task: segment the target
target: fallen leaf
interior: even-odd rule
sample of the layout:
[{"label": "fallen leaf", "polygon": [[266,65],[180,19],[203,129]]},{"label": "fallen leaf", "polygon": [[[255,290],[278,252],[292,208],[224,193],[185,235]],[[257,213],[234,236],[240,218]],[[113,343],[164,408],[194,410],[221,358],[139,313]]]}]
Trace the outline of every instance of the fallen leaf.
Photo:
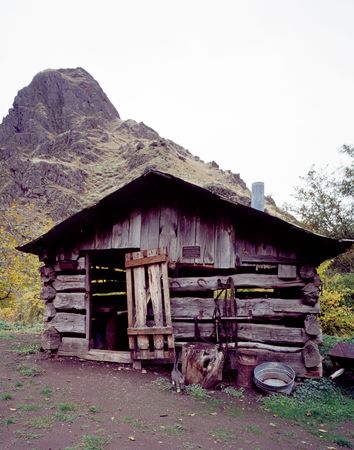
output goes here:
[{"label": "fallen leaf", "polygon": [[269,423],[270,426],[275,427],[277,426],[273,423]]},{"label": "fallen leaf", "polygon": [[217,412],[211,412],[210,415],[215,416],[217,415]]},{"label": "fallen leaf", "polygon": [[12,411],[16,411],[18,409],[14,408],[9,408],[11,412]]},{"label": "fallen leaf", "polygon": [[128,439],[132,441],[135,441],[135,437],[133,436],[129,436]]},{"label": "fallen leaf", "polygon": [[319,432],[327,433],[328,431],[324,429],[318,429]]},{"label": "fallen leaf", "polygon": [[188,413],[188,416],[194,417],[196,414],[197,413]]}]

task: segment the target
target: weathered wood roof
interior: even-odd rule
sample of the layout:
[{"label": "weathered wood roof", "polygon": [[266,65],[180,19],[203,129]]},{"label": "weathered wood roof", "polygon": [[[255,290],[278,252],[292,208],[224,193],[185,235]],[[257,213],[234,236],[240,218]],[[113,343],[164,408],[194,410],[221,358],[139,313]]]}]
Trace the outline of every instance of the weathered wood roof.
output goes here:
[{"label": "weathered wood roof", "polygon": [[88,224],[93,223],[97,216],[105,217],[103,213],[118,203],[126,208],[142,195],[149,186],[155,185],[162,191],[166,189],[173,189],[184,192],[188,195],[197,196],[201,202],[206,202],[207,206],[218,204],[230,215],[237,216],[274,230],[274,234],[278,232],[290,233],[294,238],[313,242],[319,250],[318,260],[324,260],[344,252],[352,245],[353,241],[349,240],[337,240],[316,234],[269,214],[238,203],[233,202],[221,196],[206,189],[190,183],[169,174],[150,169],[139,177],[128,183],[90,207],[84,209],[63,221],[38,238],[17,248],[18,250],[39,255],[44,251],[57,246],[61,242],[69,238],[73,239]]}]

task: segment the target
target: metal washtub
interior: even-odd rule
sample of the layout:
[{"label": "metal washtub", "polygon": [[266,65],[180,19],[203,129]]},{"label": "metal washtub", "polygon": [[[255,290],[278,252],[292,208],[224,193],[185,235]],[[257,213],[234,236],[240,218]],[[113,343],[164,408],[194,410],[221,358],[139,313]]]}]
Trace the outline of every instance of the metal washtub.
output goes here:
[{"label": "metal washtub", "polygon": [[255,367],[254,372],[254,382],[259,389],[267,393],[279,393],[290,394],[292,391],[294,386],[295,374],[294,370],[290,367],[284,364],[276,362],[267,362],[259,365]]}]

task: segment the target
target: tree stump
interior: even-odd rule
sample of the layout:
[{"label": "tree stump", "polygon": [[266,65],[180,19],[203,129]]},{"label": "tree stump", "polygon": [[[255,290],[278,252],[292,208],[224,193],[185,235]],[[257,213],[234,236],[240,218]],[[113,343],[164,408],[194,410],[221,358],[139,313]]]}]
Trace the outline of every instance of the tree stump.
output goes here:
[{"label": "tree stump", "polygon": [[182,352],[182,372],[185,377],[186,384],[196,384],[200,385],[204,388],[212,388],[217,382],[222,380],[224,357],[223,351],[213,344],[201,343],[191,343],[185,345]]}]

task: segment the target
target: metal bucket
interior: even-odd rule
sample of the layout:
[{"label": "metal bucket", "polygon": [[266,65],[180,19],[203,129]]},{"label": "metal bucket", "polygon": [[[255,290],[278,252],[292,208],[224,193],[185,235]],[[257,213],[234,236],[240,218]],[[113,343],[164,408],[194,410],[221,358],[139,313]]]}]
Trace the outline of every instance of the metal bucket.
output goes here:
[{"label": "metal bucket", "polygon": [[276,362],[267,362],[259,365],[255,367],[254,372],[254,382],[259,389],[267,393],[279,393],[290,394],[292,391],[294,386],[295,374],[294,370],[290,367],[284,364]]}]

